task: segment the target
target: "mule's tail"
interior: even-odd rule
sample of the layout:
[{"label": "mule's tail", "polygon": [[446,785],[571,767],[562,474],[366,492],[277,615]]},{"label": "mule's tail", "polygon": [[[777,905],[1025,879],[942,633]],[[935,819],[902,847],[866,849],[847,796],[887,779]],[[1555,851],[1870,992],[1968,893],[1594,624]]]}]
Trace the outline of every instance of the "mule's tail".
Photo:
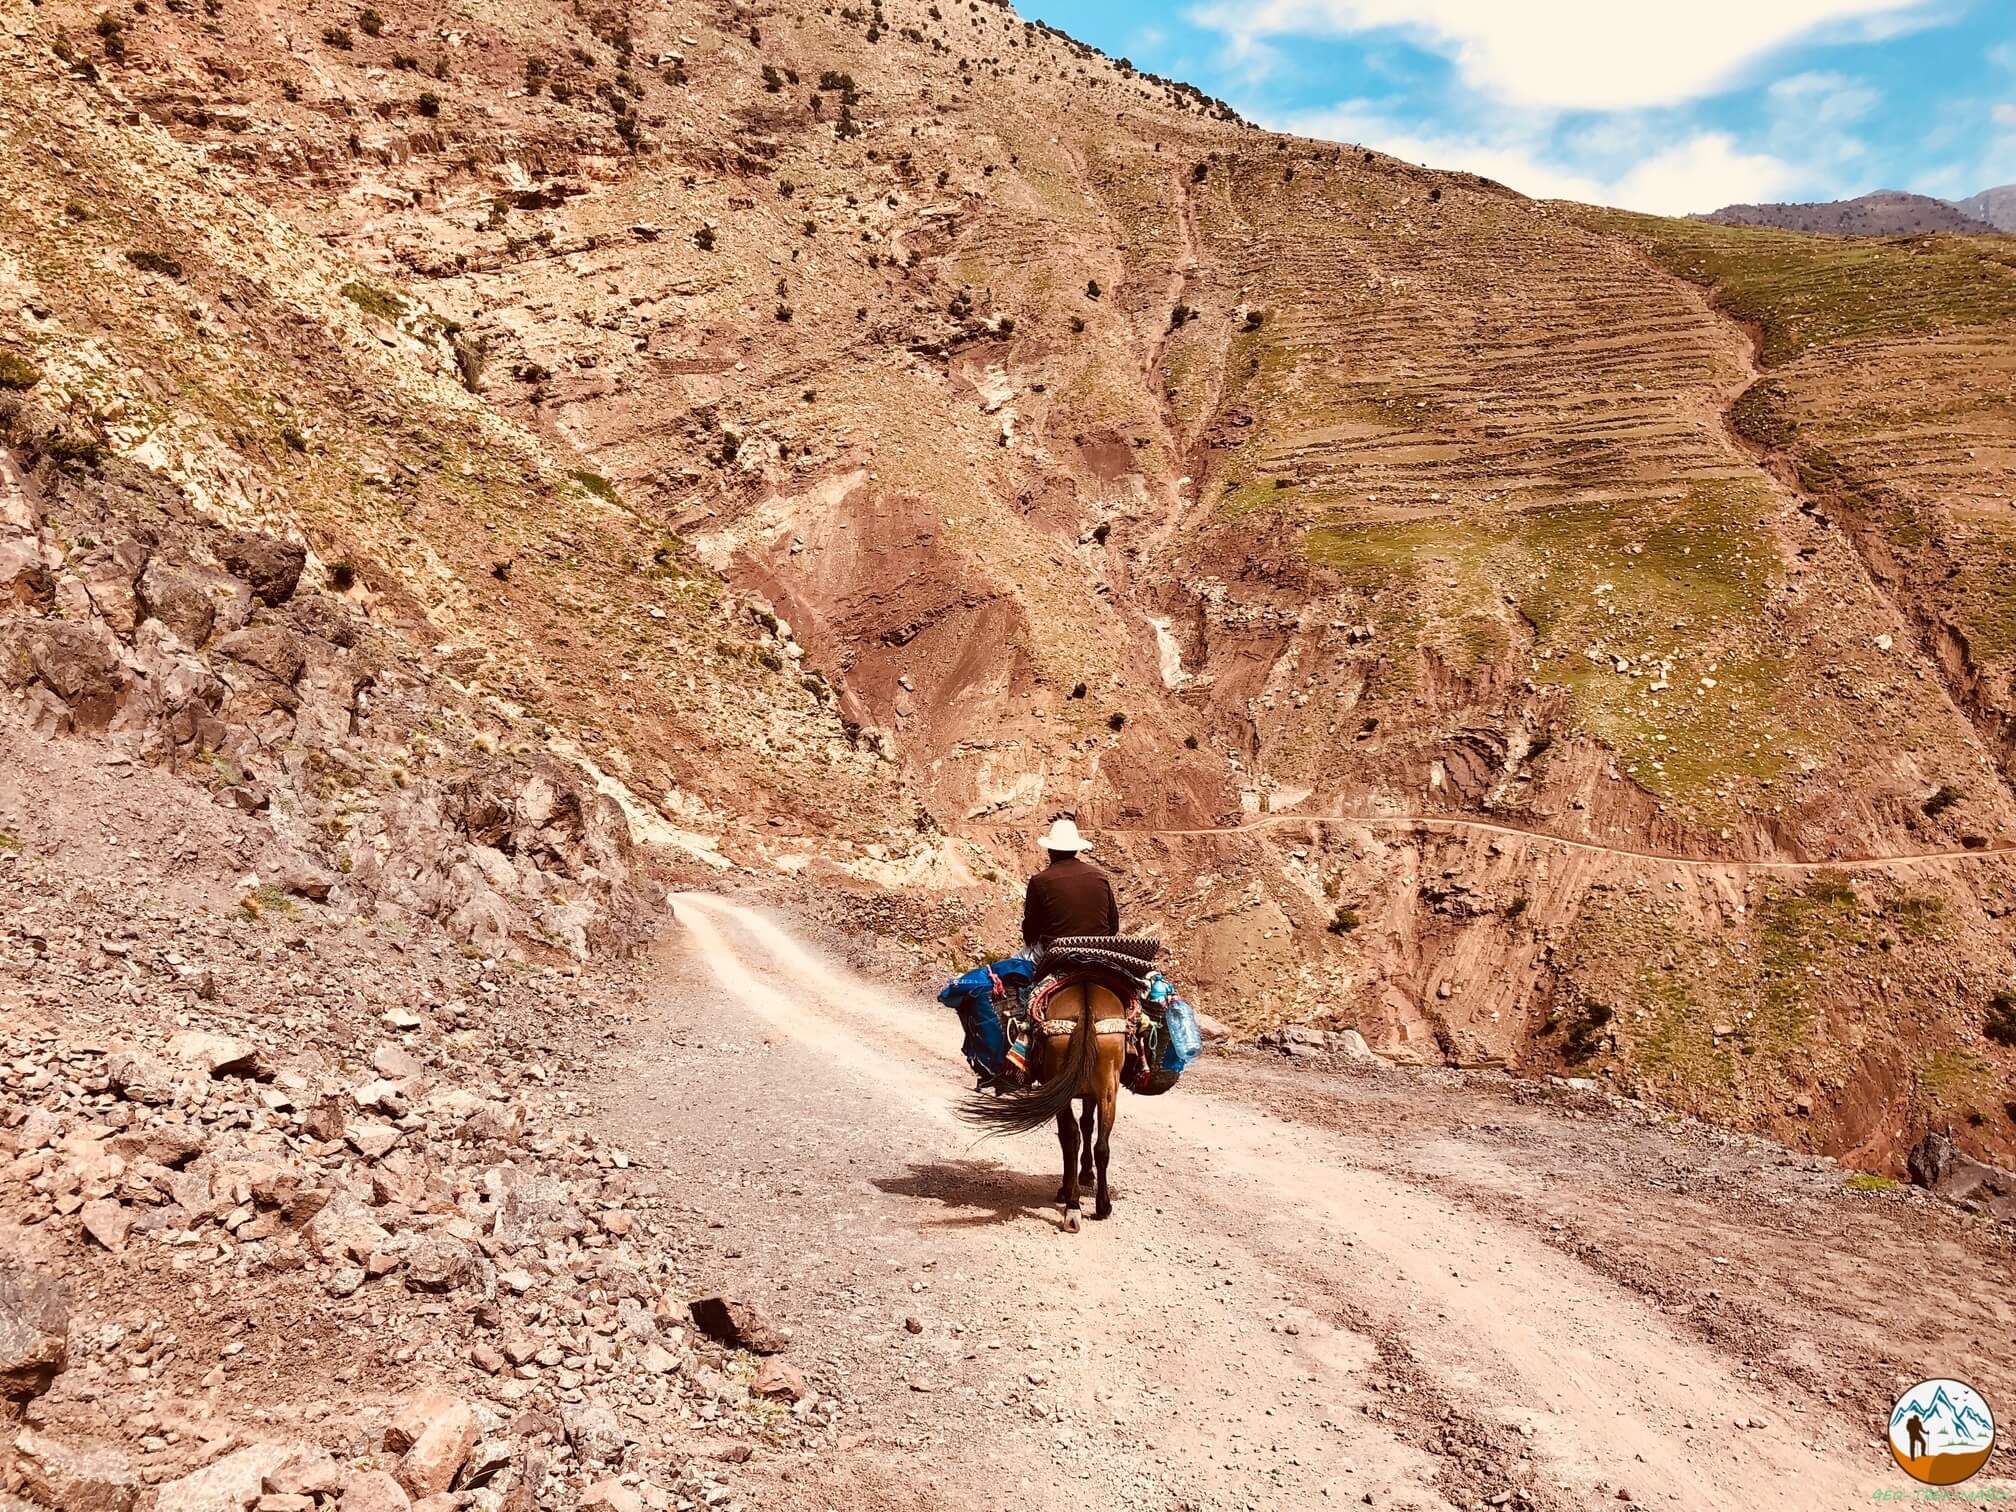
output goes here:
[{"label": "mule's tail", "polygon": [[1089,992],[1081,994],[1081,1008],[1061,1067],[1039,1087],[1001,1097],[985,1097],[975,1092],[962,1099],[956,1110],[958,1118],[990,1137],[1029,1132],[1054,1122],[1076,1095],[1094,1041],[1093,1028],[1094,1006]]}]

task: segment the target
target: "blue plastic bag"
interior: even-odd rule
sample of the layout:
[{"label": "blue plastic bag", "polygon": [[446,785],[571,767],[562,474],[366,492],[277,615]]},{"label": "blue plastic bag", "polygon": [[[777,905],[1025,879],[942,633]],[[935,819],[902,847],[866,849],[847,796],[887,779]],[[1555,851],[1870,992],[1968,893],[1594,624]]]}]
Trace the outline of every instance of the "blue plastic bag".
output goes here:
[{"label": "blue plastic bag", "polygon": [[1201,1053],[1202,1043],[1194,1009],[1186,1000],[1172,995],[1164,1005],[1164,1036],[1159,1070],[1181,1074]]},{"label": "blue plastic bag", "polygon": [[1201,1034],[1197,1026],[1194,1009],[1178,995],[1172,983],[1161,972],[1151,972],[1145,982],[1143,991],[1144,1005],[1151,1014],[1160,1020],[1159,1052],[1155,1070],[1173,1079],[1188,1067],[1201,1053]]}]

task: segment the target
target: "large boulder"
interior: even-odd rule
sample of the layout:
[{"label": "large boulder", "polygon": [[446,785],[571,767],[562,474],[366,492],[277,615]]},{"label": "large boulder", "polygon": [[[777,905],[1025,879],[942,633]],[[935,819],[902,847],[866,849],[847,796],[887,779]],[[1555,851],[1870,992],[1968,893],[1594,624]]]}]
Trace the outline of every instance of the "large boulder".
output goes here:
[{"label": "large boulder", "polygon": [[279,684],[290,687],[300,678],[306,663],[306,647],[301,637],[286,626],[269,620],[232,631],[218,638],[213,650],[266,674]]},{"label": "large boulder", "polygon": [[252,589],[236,578],[160,552],[149,561],[136,586],[145,615],[162,623],[191,649],[201,649],[218,629],[233,630],[247,622],[252,606]]},{"label": "large boulder", "polygon": [[329,1263],[353,1262],[361,1266],[388,1242],[390,1234],[374,1220],[365,1206],[347,1193],[337,1193],[302,1229],[302,1239],[312,1254]]},{"label": "large boulder", "polygon": [[161,1061],[137,1051],[115,1050],[106,1059],[106,1072],[108,1083],[113,1092],[128,1101],[151,1106],[165,1105],[175,1100],[177,1079],[173,1071]]},{"label": "large boulder", "polygon": [[622,1459],[626,1442],[623,1432],[614,1412],[607,1402],[591,1396],[565,1410],[564,1421],[567,1440],[577,1459],[586,1466],[618,1466]]},{"label": "large boulder", "polygon": [[809,1394],[809,1388],[802,1374],[782,1360],[773,1357],[764,1359],[753,1377],[750,1388],[753,1394],[760,1397],[781,1398],[795,1403]]},{"label": "large boulder", "polygon": [[463,1399],[439,1392],[422,1391],[407,1400],[385,1435],[384,1448],[402,1455],[394,1473],[397,1482],[411,1497],[422,1498],[449,1491],[480,1434],[475,1410]]},{"label": "large boulder", "polygon": [[103,624],[85,624],[54,620],[15,620],[0,623],[0,686],[21,687],[38,681],[60,699],[76,724],[88,729],[101,729],[109,725],[119,709],[126,681],[115,640]]},{"label": "large boulder", "polygon": [[644,1503],[637,1493],[615,1477],[609,1477],[590,1486],[583,1493],[579,1505],[580,1512],[644,1512]]},{"label": "large boulder", "polygon": [[296,591],[305,565],[306,553],[302,546],[260,532],[232,531],[215,544],[217,556],[232,574],[250,584],[254,592],[269,606],[278,606],[288,601]]},{"label": "large boulder", "polygon": [[130,1512],[138,1500],[142,1484],[126,1454],[116,1448],[95,1444],[66,1444],[29,1428],[18,1433],[14,1445],[14,1466],[31,1497],[62,1512]]},{"label": "large boulder", "polygon": [[438,1293],[449,1292],[470,1284],[476,1275],[474,1259],[467,1245],[449,1235],[432,1233],[417,1240],[407,1253],[404,1279],[409,1289]]},{"label": "large boulder", "polygon": [[9,540],[0,540],[0,605],[37,608],[45,608],[53,602],[56,582],[43,561],[40,545],[32,536]]},{"label": "large boulder", "polygon": [[689,1304],[689,1314],[701,1332],[723,1344],[761,1354],[771,1354],[781,1351],[788,1341],[788,1336],[759,1311],[749,1304],[722,1295],[695,1300]]},{"label": "large boulder", "polygon": [[[0,446],[0,530],[29,535],[36,533],[42,521],[42,508],[38,489],[32,478],[22,471],[12,453]],[[20,433],[19,406],[13,406],[11,413],[0,413],[0,433],[8,434],[8,439],[17,439]],[[0,407],[5,407],[5,401],[0,401]]]},{"label": "large boulder", "polygon": [[383,1471],[374,1470],[353,1474],[348,1481],[341,1499],[342,1512],[407,1512],[412,1504],[405,1491],[391,1475]]},{"label": "large boulder", "polygon": [[264,1493],[265,1477],[312,1448],[302,1443],[269,1442],[245,1447],[198,1471],[160,1487],[153,1512],[243,1512],[256,1505]]},{"label": "large boulder", "polygon": [[237,1037],[192,1029],[178,1032],[168,1040],[166,1050],[177,1059],[198,1066],[214,1078],[232,1076],[266,1079],[267,1073],[257,1045]]},{"label": "large boulder", "polygon": [[118,636],[132,637],[140,618],[135,582],[146,561],[146,550],[138,541],[128,537],[110,545],[95,547],[70,562],[69,571],[91,607]]},{"label": "large boulder", "polygon": [[1907,1168],[1913,1182],[1950,1201],[1978,1208],[2004,1220],[2016,1220],[2016,1174],[1982,1162],[1960,1151],[1949,1136],[1937,1132],[1927,1133],[1908,1153]]},{"label": "large boulder", "polygon": [[128,1161],[143,1161],[158,1165],[170,1171],[179,1171],[200,1156],[206,1147],[205,1137],[198,1128],[185,1124],[166,1123],[131,1128],[109,1140],[110,1151]]},{"label": "large boulder", "polygon": [[12,1415],[31,1398],[46,1392],[67,1359],[69,1320],[67,1301],[60,1286],[14,1257],[0,1255],[0,1400]]},{"label": "large boulder", "polygon": [[305,1448],[266,1474],[263,1479],[263,1491],[272,1495],[334,1498],[341,1494],[349,1473],[329,1452],[319,1447]]}]

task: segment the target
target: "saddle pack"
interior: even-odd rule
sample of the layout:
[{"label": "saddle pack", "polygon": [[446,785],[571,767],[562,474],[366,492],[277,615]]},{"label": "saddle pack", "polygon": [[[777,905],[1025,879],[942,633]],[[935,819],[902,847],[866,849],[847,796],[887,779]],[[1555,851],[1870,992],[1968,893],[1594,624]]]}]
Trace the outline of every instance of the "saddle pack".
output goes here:
[{"label": "saddle pack", "polygon": [[1068,982],[1091,981],[1107,988],[1125,1005],[1123,1020],[1095,1024],[1096,1032],[1124,1032],[1127,1040],[1121,1083],[1139,1095],[1158,1095],[1171,1089],[1202,1049],[1194,1011],[1151,964],[1161,949],[1154,938],[1089,936],[1055,939],[1033,958],[1013,957],[975,968],[950,980],[938,998],[958,1013],[964,1033],[962,1053],[982,1085],[993,1085],[997,1091],[1024,1082],[1028,1036],[1070,1033],[1072,1020],[1047,1021],[1046,1006],[1053,993]]},{"label": "saddle pack", "polygon": [[1010,1016],[1025,1013],[1034,974],[1033,962],[1025,958],[1013,957],[983,965],[953,978],[939,994],[939,1001],[956,1010],[964,1031],[962,1053],[978,1077],[990,1081],[1003,1075],[1007,1067],[1010,1047],[1006,1022]]}]

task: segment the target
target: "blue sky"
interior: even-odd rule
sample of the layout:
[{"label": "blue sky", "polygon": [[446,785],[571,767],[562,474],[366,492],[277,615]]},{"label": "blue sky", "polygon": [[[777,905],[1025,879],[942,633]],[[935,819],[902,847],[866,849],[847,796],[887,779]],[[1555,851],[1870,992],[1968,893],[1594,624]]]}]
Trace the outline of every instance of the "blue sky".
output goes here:
[{"label": "blue sky", "polygon": [[1018,0],[1018,9],[1144,68],[1193,83],[1269,127],[1371,146],[1429,166],[1482,172],[1525,192],[1669,213],[1710,210],[1728,202],[1829,199],[1890,187],[1955,198],[2016,180],[2016,0],[1245,0]]}]

